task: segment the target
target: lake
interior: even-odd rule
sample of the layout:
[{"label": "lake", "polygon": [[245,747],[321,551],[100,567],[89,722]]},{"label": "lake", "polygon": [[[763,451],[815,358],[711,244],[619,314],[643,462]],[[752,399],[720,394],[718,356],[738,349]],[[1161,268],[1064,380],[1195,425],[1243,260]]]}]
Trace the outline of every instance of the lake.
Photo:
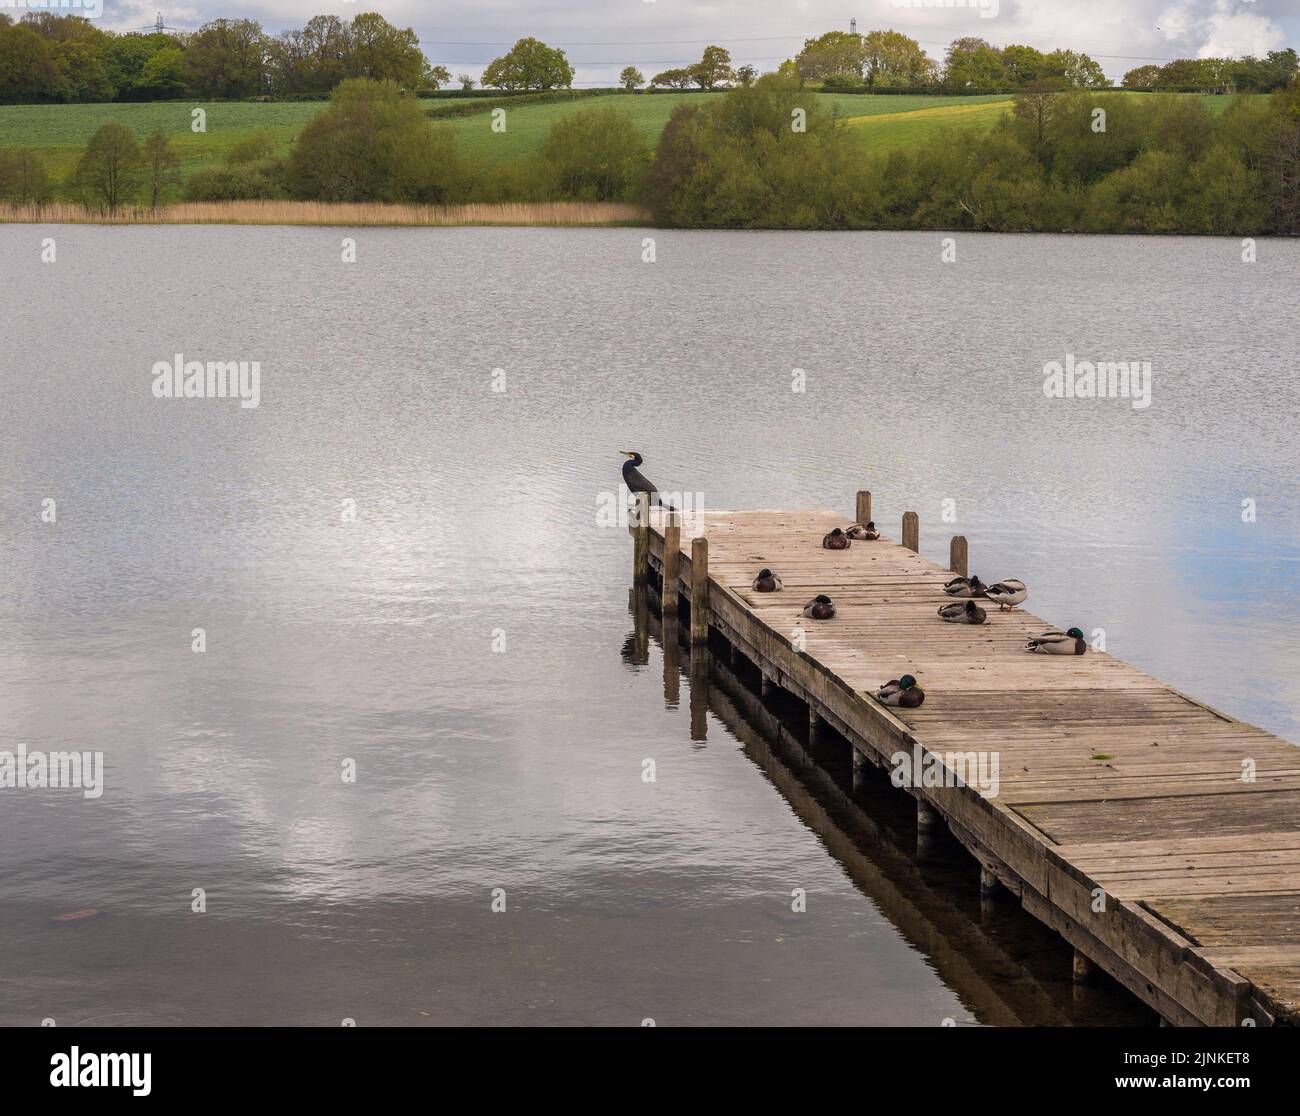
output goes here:
[{"label": "lake", "polygon": [[[816,765],[798,743],[798,717],[716,663],[704,741],[692,739],[688,678],[675,699],[655,628],[637,635],[629,601],[631,540],[597,516],[619,488],[620,449],[640,450],[656,483],[723,507],[852,507],[855,489],[872,489],[877,520],[895,537],[903,510],[920,512],[922,554],[945,563],[950,534],[969,537],[973,573],[1028,582],[1031,609],[1054,623],[1104,631],[1108,650],[1223,711],[1300,740],[1300,375],[1296,372],[1298,243],[1262,241],[1252,264],[1236,240],[957,235],[955,262],[943,262],[942,235],[603,230],[0,226],[0,274],[7,292],[0,363],[8,430],[0,448],[0,536],[7,589],[0,598],[0,750],[103,752],[103,790],[0,789],[1,934],[15,960],[0,983],[0,1023],[625,1025],[1151,1023],[1153,1015],[1113,989],[1073,993],[1066,947],[1017,909],[982,910],[968,859],[913,856],[910,810],[886,785],[847,795],[845,771]],[[1048,397],[1046,367],[1065,362],[1150,362],[1150,400]],[[258,406],[227,398],[158,398],[155,367],[181,361],[257,363]]]}]

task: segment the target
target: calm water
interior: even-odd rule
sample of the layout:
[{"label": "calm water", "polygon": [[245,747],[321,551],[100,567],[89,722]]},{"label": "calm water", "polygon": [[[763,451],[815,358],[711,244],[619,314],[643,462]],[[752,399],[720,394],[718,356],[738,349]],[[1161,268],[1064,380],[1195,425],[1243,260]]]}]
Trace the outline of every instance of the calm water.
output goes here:
[{"label": "calm water", "polygon": [[[0,976],[0,1023],[412,1024],[895,1024],[1147,1021],[1119,995],[1072,1002],[1064,951],[1018,911],[981,912],[968,860],[914,861],[908,810],[877,787],[852,803],[833,755],[823,772],[741,679],[715,665],[706,744],[691,741],[690,682],[665,663],[657,629],[638,646],[628,605],[629,538],[596,522],[598,500],[617,486],[620,448],[640,449],[661,488],[700,491],[713,506],[831,506],[851,512],[854,489],[872,488],[878,517],[892,533],[905,507],[921,512],[923,553],[941,559],[954,530],[969,536],[975,572],[1029,582],[1032,609],[1055,622],[1106,630],[1110,650],[1228,712],[1300,740],[1297,243],[1264,243],[1250,266],[1234,241],[959,236],[957,264],[941,265],[938,235],[656,233],[658,263],[641,263],[641,230],[362,230],[355,264],[340,263],[340,230],[0,227],[0,377],[7,422],[0,448],[0,749],[103,751],[107,789],[93,802],[74,790],[0,790],[0,935],[14,963]],[[261,405],[153,399],[150,369],[173,355],[261,362]],[[1042,368],[1067,356],[1153,362],[1153,404],[1044,398]],[[45,235],[57,238],[58,263],[39,261]],[[807,913],[791,912],[792,889],[806,889]],[[642,759],[656,759],[657,783],[641,781]]]}]

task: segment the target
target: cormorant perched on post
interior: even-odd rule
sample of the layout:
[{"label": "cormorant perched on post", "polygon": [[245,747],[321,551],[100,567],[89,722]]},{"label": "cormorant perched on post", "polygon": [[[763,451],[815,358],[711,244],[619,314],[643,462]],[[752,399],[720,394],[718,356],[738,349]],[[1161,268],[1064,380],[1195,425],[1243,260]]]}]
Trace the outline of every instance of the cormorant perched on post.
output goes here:
[{"label": "cormorant perched on post", "polygon": [[670,511],[676,510],[671,504],[661,498],[655,485],[636,468],[643,463],[642,455],[634,451],[620,451],[630,459],[622,464],[623,481],[634,497],[639,493],[644,492],[649,494],[649,503],[651,507],[659,505]]}]

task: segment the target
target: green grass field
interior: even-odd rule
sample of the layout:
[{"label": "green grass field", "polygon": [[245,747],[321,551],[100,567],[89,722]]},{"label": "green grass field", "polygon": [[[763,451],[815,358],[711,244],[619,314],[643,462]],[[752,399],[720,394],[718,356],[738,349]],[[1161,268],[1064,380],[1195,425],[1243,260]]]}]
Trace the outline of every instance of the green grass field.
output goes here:
[{"label": "green grass field", "polygon": [[[102,125],[113,120],[128,126],[140,139],[159,127],[168,132],[182,158],[182,172],[186,174],[199,167],[219,162],[225,150],[249,134],[264,129],[272,132],[287,150],[291,138],[325,106],[320,102],[269,103],[200,103],[165,102],[136,104],[47,105],[0,106],[0,147],[34,147],[43,155],[52,176],[59,180],[69,176],[89,137]],[[207,133],[194,133],[191,129],[191,111],[195,107],[205,108]]]},{"label": "green grass field", "polygon": [[[0,106],[0,147],[34,147],[42,154],[54,179],[66,180],[91,134],[108,120],[126,124],[140,139],[159,126],[172,135],[181,157],[183,174],[220,162],[227,148],[260,129],[272,132],[283,152],[308,120],[325,108],[325,102],[265,103],[169,103]],[[837,112],[870,151],[883,152],[916,145],[947,129],[986,132],[992,129],[1013,99],[1006,95],[959,97],[936,95],[880,96],[812,93],[823,112]],[[653,143],[675,107],[685,103],[705,103],[718,94],[682,93],[672,94],[598,96],[540,105],[524,105],[507,111],[505,133],[493,133],[490,112],[450,118],[445,123],[457,133],[461,148],[467,155],[509,161],[530,156],[539,149],[553,121],[582,109],[610,104],[630,114],[637,128]],[[207,115],[205,134],[191,131],[191,109],[203,106]],[[1232,99],[1228,96],[1205,96],[1204,100],[1213,111],[1221,112]]]}]

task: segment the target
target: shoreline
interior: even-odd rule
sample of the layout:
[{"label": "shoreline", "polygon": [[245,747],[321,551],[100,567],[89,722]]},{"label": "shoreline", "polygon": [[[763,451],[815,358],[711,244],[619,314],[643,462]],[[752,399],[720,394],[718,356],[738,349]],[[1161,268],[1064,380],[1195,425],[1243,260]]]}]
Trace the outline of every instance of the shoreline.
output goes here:
[{"label": "shoreline", "polygon": [[426,205],[375,203],[338,203],[307,201],[181,202],[157,208],[131,207],[108,212],[74,203],[60,202],[37,205],[0,204],[0,224],[193,225],[207,224],[366,227],[545,226],[559,227],[609,227],[647,225],[651,216],[639,206],[625,203],[564,201],[535,203],[469,203],[457,205]]}]

